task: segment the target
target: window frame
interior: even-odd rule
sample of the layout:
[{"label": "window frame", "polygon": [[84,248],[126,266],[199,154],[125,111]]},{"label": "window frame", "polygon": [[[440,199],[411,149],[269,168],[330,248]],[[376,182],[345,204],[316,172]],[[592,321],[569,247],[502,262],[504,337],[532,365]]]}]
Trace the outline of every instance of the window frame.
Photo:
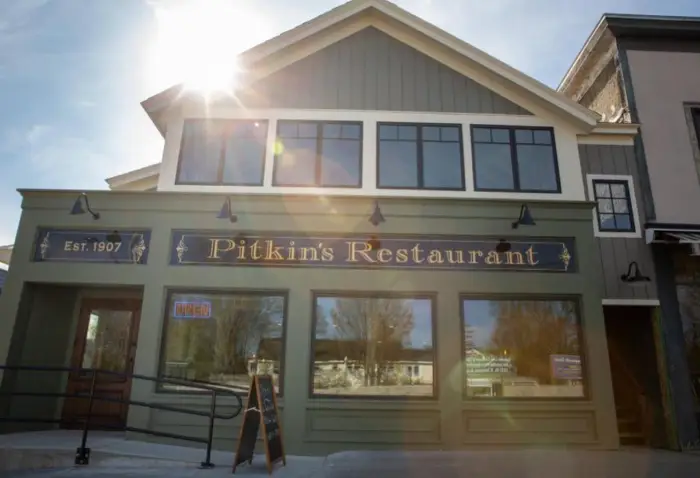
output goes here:
[{"label": "window frame", "polygon": [[[474,190],[480,192],[503,193],[562,194],[560,171],[556,141],[555,131],[553,127],[545,126],[513,125],[483,124],[470,124],[470,137],[472,161],[472,170]],[[556,183],[556,190],[520,189],[520,178],[518,170],[517,144],[515,138],[515,130],[545,131],[549,131],[552,139],[551,146],[553,154],[554,168]],[[474,129],[503,129],[508,130],[510,142],[511,164],[514,185],[513,189],[499,189],[483,188],[478,186],[476,173],[477,161],[475,152]],[[485,144],[505,144],[503,143],[482,143]]]},{"label": "window frame", "polygon": [[[288,184],[280,183],[277,179],[279,159],[280,155],[275,151],[273,155],[273,163],[271,183],[272,187],[307,188],[322,188],[355,189],[362,188],[363,182],[364,144],[364,121],[360,120],[335,120],[313,119],[284,119],[280,118],[275,120],[275,145],[280,140],[279,129],[281,123],[312,124],[316,124],[317,130],[316,142],[315,165],[314,173],[316,181],[312,184]],[[351,185],[330,185],[326,186],[321,184],[322,172],[322,144],[324,139],[322,135],[323,125],[334,124],[359,126],[360,130],[360,134],[357,140],[359,143],[359,156],[358,183]],[[326,139],[336,139],[334,138],[324,138]]]},{"label": "window frame", "polygon": [[[249,186],[260,187],[264,186],[268,143],[272,119],[239,119],[217,118],[186,118],[183,122],[179,147],[177,168],[175,180],[175,185],[180,186]],[[265,139],[263,142],[261,168],[261,177],[260,182],[227,182],[223,181],[226,155],[226,141],[222,141],[219,154],[219,163],[217,171],[217,182],[195,181],[182,182],[181,178],[183,163],[183,155],[185,139],[185,127],[188,122],[207,122],[211,121],[214,122],[237,123],[260,123],[265,125]]]},{"label": "window frame", "polygon": [[[459,123],[409,122],[381,121],[376,121],[376,142],[375,146],[376,168],[376,189],[398,190],[419,191],[466,191],[466,171],[465,164],[464,143],[463,124]],[[380,148],[381,143],[380,134],[380,130],[381,126],[412,126],[417,127],[417,136],[415,141],[418,145],[417,152],[417,173],[418,187],[398,186],[380,186],[380,161],[381,163]],[[422,130],[423,127],[454,127],[458,129],[459,139],[460,167],[461,187],[451,188],[453,187],[423,187],[424,177],[423,179],[424,166]]]},{"label": "window frame", "polygon": [[[439,398],[438,350],[437,309],[438,292],[404,292],[370,291],[326,290],[312,290],[311,295],[312,318],[308,385],[308,399],[317,400],[344,400],[357,401],[368,400],[391,401],[418,401],[422,402],[429,401],[437,402]],[[432,392],[431,396],[386,395],[332,394],[318,394],[314,393],[315,344],[316,337],[317,315],[317,298],[331,298],[383,299],[405,299],[430,300],[432,345],[433,375]]]},{"label": "window frame", "polygon": [[[642,233],[640,224],[641,220],[635,193],[634,183],[634,179],[632,175],[605,174],[586,174],[589,201],[595,203],[592,211],[594,232],[595,237],[604,238],[642,238]],[[595,181],[619,183],[625,182],[627,187],[632,227],[633,231],[622,231],[600,230],[600,221],[595,191]]]},{"label": "window frame", "polygon": [[[559,401],[574,402],[589,401],[592,396],[590,389],[593,383],[587,362],[587,354],[588,350],[585,333],[585,320],[582,314],[583,308],[582,303],[584,298],[580,295],[552,294],[524,294],[520,293],[514,294],[478,294],[465,292],[459,294],[461,349],[460,364],[463,402],[475,401],[500,403],[507,402],[555,402]],[[465,359],[466,355],[465,324],[464,300],[513,301],[544,301],[548,302],[567,301],[574,303],[577,320],[576,325],[579,343],[583,382],[583,395],[579,397],[473,397],[467,396],[467,375]]]},{"label": "window frame", "polygon": [[[161,329],[160,348],[158,356],[157,378],[164,378],[165,358],[169,326],[170,306],[173,295],[180,294],[235,295],[250,296],[278,296],[284,299],[283,310],[282,338],[278,393],[277,397],[283,397],[284,391],[284,376],[286,359],[288,314],[289,302],[289,289],[260,289],[196,288],[173,287],[165,289],[165,302],[163,312],[163,321]],[[170,390],[164,387],[163,383],[157,382],[155,389],[156,394],[173,395],[183,395],[200,396],[210,394],[205,390]]]}]

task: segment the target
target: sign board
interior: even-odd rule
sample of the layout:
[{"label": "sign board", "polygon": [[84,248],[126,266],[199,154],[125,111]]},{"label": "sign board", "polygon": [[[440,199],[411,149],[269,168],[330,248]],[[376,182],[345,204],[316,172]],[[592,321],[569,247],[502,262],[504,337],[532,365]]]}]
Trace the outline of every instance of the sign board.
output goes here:
[{"label": "sign board", "polygon": [[506,251],[498,248],[499,240],[474,237],[452,236],[383,236],[379,237],[359,236],[313,236],[270,234],[231,235],[217,231],[208,232],[192,231],[173,231],[170,258],[171,265],[270,266],[356,268],[390,268],[444,270],[485,270],[575,272],[574,241],[569,238],[550,239],[524,238],[514,238],[506,239],[511,247]]},{"label": "sign board", "polygon": [[212,317],[212,305],[211,301],[200,299],[195,300],[177,301],[174,303],[173,318],[178,319],[200,319],[204,318],[207,319]]},{"label": "sign board", "polygon": [[552,372],[552,378],[566,380],[578,380],[582,379],[581,357],[577,355],[550,355],[550,360]]},{"label": "sign board", "polygon": [[281,427],[272,377],[268,375],[253,376],[244,413],[243,423],[241,427],[233,468],[234,474],[238,465],[247,462],[252,463],[259,430],[262,429],[268,473],[272,473],[272,465],[281,460],[286,465]]},{"label": "sign board", "polygon": [[37,262],[80,262],[113,263],[146,264],[147,260],[150,238],[150,230],[123,230],[101,229],[82,230],[66,229],[45,229],[39,229],[34,250],[33,260]]}]

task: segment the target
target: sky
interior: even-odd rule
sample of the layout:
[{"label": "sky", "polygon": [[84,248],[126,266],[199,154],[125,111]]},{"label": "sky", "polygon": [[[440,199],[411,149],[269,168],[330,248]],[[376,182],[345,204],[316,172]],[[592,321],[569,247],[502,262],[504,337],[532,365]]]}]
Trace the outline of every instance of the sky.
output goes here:
[{"label": "sky", "polygon": [[[17,188],[68,189],[106,189],[105,178],[161,161],[163,140],[139,104],[143,100],[202,71],[232,68],[235,54],[310,19],[344,2],[334,0],[69,0],[0,0],[0,235],[0,245],[13,243],[21,210],[21,199]],[[690,0],[396,0],[398,5],[555,88],[604,12],[700,16],[700,1]]]}]

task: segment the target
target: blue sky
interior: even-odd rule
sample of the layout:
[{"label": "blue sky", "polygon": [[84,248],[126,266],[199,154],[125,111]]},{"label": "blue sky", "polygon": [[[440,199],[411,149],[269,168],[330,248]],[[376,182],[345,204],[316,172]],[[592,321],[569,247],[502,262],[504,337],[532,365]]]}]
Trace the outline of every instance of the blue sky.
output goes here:
[{"label": "blue sky", "polygon": [[[196,68],[203,55],[200,46],[212,43],[209,54],[221,51],[232,55],[342,3],[336,0],[230,0],[228,20],[202,29],[202,21],[172,20],[173,15],[193,0],[1,0],[0,7],[0,159],[2,166],[0,181],[0,244],[13,243],[20,212],[20,198],[16,188],[51,188],[106,189],[105,178],[160,161],[163,141],[140,107],[140,101],[181,80],[183,75]],[[696,0],[398,0],[399,5],[549,85],[556,86],[603,12],[700,16],[700,3]]]}]

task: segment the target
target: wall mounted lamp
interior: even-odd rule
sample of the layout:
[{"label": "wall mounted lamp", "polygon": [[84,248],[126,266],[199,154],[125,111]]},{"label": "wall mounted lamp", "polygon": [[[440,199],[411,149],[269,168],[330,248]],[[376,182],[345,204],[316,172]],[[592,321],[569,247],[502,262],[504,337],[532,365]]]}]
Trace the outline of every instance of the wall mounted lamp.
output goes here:
[{"label": "wall mounted lamp", "polygon": [[646,283],[651,281],[650,277],[646,276],[642,274],[636,261],[633,261],[629,263],[628,269],[626,274],[621,275],[621,280],[626,283],[630,285],[643,285]]},{"label": "wall mounted lamp", "polygon": [[238,216],[232,213],[230,197],[226,197],[224,202],[219,213],[218,212],[217,218],[222,219],[228,219],[232,223],[236,223],[238,220]]},{"label": "wall mounted lamp", "polygon": [[378,201],[375,201],[374,208],[374,210],[372,214],[369,219],[370,223],[371,223],[375,226],[377,226],[381,223],[385,222],[386,221],[381,211],[379,206]]},{"label": "wall mounted lamp", "polygon": [[[83,192],[79,195],[74,204],[70,212],[71,215],[80,215],[86,213],[86,209],[92,216],[94,220],[98,220],[100,217],[100,212],[95,212],[90,208],[87,194]],[[82,203],[85,202],[85,209],[84,209]]]},{"label": "wall mounted lamp", "polygon": [[512,228],[517,229],[521,225],[534,226],[536,224],[526,204],[522,204],[519,216],[517,220],[512,223]]}]

